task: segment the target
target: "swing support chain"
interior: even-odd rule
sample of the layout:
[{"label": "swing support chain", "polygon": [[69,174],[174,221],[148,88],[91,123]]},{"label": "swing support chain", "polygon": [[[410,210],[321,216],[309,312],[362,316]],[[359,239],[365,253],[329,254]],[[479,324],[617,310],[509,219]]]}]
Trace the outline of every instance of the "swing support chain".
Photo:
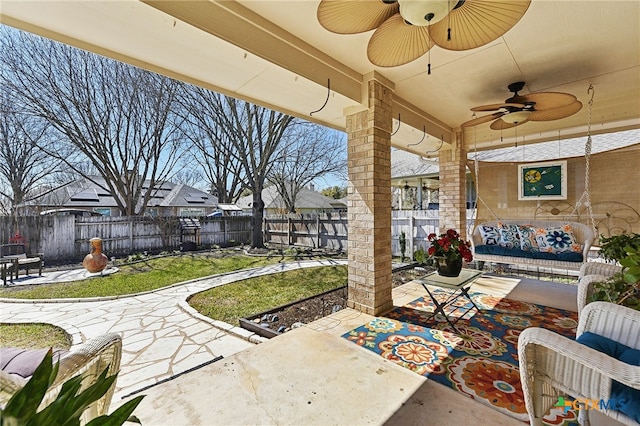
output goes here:
[{"label": "swing support chain", "polygon": [[577,201],[574,209],[572,215],[576,214],[578,210],[583,203],[583,199],[585,207],[586,206],[590,221],[591,226],[596,236],[598,231],[596,226],[590,199],[590,158],[592,151],[591,124],[592,124],[592,110],[595,90],[591,84],[587,90],[587,94],[592,95],[588,103],[588,116],[587,139],[585,145],[585,188],[583,193],[579,200]]}]

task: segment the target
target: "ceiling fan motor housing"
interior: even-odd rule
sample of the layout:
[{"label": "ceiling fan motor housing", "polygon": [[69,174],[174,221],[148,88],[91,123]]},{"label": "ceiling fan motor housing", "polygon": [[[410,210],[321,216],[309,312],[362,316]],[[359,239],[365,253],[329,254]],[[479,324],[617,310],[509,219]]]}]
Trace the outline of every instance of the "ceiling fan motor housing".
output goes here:
[{"label": "ceiling fan motor housing", "polygon": [[400,9],[400,13],[404,20],[415,26],[425,26],[436,23],[444,18],[449,14],[451,1],[449,0],[399,0]]}]

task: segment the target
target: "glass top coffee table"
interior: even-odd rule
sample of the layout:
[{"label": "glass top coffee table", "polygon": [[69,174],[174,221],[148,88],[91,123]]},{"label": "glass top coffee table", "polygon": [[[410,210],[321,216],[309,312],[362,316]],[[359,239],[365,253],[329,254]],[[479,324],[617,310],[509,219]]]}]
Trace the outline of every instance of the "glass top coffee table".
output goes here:
[{"label": "glass top coffee table", "polygon": [[[484,272],[470,269],[462,269],[460,275],[456,277],[448,277],[442,276],[435,272],[430,273],[423,277],[416,280],[422,284],[435,306],[435,309],[431,318],[435,318],[438,313],[442,315],[450,326],[457,332],[460,332],[456,329],[455,324],[474,308],[478,311],[480,310],[467,293],[472,285]],[[471,302],[472,306],[468,307],[455,307],[451,313],[461,309],[466,309],[463,313],[452,322],[443,309],[450,306],[463,296]],[[447,289],[454,290],[445,301],[439,302],[429,289],[429,285]]]}]

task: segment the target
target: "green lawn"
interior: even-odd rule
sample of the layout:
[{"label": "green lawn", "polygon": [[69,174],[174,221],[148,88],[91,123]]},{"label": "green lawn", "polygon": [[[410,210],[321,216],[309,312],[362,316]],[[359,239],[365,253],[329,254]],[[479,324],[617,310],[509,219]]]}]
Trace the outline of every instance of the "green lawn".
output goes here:
[{"label": "green lawn", "polygon": [[52,325],[39,323],[35,324],[30,323],[22,324],[10,324],[0,323],[0,347],[16,347],[28,349],[35,349],[52,347],[55,349],[63,349],[68,350],[71,345],[71,337],[62,329]]},{"label": "green lawn", "polygon": [[221,286],[196,294],[189,300],[189,304],[203,315],[232,324],[238,324],[239,318],[248,317],[291,302],[347,285],[347,266],[327,266],[322,267],[307,268],[258,277]]},{"label": "green lawn", "polygon": [[157,289],[188,280],[244,269],[264,266],[281,262],[285,263],[296,260],[292,257],[273,256],[269,257],[259,257],[237,254],[218,257],[204,254],[186,254],[184,255],[155,258],[129,265],[120,266],[120,271],[110,275],[75,282],[40,285],[29,288],[22,289],[15,287],[8,289],[0,289],[0,297],[27,299],[78,298],[126,295]]},{"label": "green lawn", "polygon": [[[292,257],[255,257],[236,254],[232,256],[216,257],[201,255],[185,255],[157,258],[122,267],[120,272],[108,276],[75,282],[43,285],[28,289],[0,289],[0,297],[31,299],[70,298],[123,295],[160,288],[172,284],[200,277],[296,260]],[[238,324],[239,318],[265,311],[275,307],[346,285],[347,281],[347,266],[327,266],[301,269],[253,278],[220,286],[195,295],[188,302],[203,315],[232,324]],[[0,324],[0,345],[32,348],[45,347],[68,348],[71,340],[62,329],[46,324]]]}]

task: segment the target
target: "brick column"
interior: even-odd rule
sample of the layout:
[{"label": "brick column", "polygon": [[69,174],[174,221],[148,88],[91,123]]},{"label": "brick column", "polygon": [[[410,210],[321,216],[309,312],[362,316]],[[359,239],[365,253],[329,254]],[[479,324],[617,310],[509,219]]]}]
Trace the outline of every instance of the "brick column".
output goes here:
[{"label": "brick column", "polygon": [[[462,144],[457,141],[452,146],[451,150],[441,151],[439,155],[439,175],[440,179],[439,196],[439,205],[440,231],[443,232],[447,229],[454,229],[458,231],[465,240],[466,237],[466,166],[467,152],[461,148]],[[460,137],[459,133],[456,137]]]},{"label": "brick column", "polygon": [[376,315],[390,310],[393,306],[391,294],[392,282],[391,269],[391,184],[390,135],[392,123],[391,112],[392,90],[376,80],[369,80],[368,85],[368,109],[346,115],[346,126],[348,138],[348,171],[349,175],[348,198],[348,303],[349,307],[369,314]]}]

